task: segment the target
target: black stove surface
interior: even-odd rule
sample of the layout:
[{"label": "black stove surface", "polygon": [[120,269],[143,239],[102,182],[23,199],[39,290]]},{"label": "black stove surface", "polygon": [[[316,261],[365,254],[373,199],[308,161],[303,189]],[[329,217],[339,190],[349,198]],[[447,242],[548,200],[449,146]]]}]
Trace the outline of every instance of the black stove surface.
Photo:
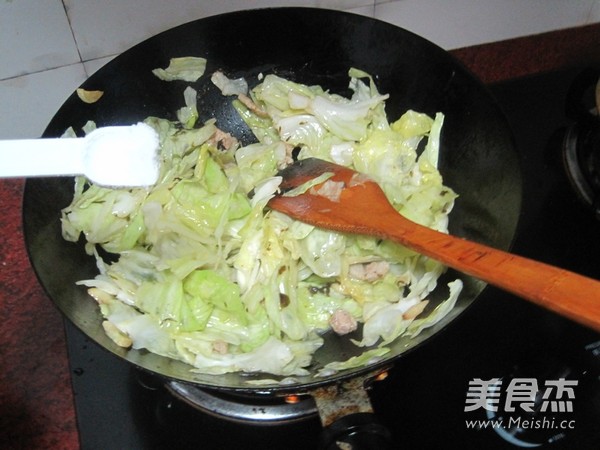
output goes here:
[{"label": "black stove surface", "polygon": [[[377,382],[369,394],[379,419],[393,432],[394,447],[412,449],[460,448],[465,449],[512,449],[523,447],[590,450],[600,448],[600,335],[488,286],[478,301],[455,322],[428,344],[401,358],[385,381]],[[255,449],[260,448],[279,449],[316,448],[321,429],[319,418],[313,417],[287,425],[247,425],[220,419],[194,409],[165,390],[161,384],[88,341],[76,328],[67,322],[66,327],[81,446],[85,449]],[[490,86],[511,123],[522,158],[524,177],[523,210],[520,227],[513,252],[600,279],[600,223],[572,191],[560,163],[560,149],[565,127],[571,123],[564,113],[564,100],[570,84],[580,70],[575,69],[521,79]],[[541,389],[562,379],[575,381],[576,386],[564,385],[562,393],[548,390],[546,398],[538,396],[532,412],[527,412],[519,386],[536,381]],[[475,384],[497,379],[500,398],[495,409],[492,402],[477,406],[467,400]],[[493,398],[494,385],[489,385],[483,396]]]}]

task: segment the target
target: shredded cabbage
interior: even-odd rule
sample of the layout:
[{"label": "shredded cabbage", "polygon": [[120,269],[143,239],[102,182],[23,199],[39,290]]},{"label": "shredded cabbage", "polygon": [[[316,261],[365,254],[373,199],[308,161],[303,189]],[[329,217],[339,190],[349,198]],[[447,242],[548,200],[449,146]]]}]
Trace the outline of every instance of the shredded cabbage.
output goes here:
[{"label": "shredded cabbage", "polygon": [[164,68],[157,68],[152,71],[155,76],[164,81],[171,81],[180,80],[190,82],[195,82],[204,74],[206,67],[207,60],[204,57],[178,57],[170,59],[168,67]]},{"label": "shredded cabbage", "polygon": [[232,79],[227,77],[223,72],[217,71],[211,76],[211,80],[215,86],[219,88],[222,94],[226,96],[233,95],[247,94],[248,90],[248,85],[247,81],[243,78]]},{"label": "shredded cabbage", "polygon": [[[108,335],[119,345],[141,349],[184,361],[200,373],[217,374],[237,371],[269,373],[286,377],[306,375],[314,353],[323,343],[322,334],[330,329],[331,316],[339,309],[363,325],[360,338],[352,341],[365,352],[347,361],[333,362],[320,370],[319,375],[368,364],[387,353],[386,345],[401,335],[415,335],[442,319],[454,306],[462,285],[459,279],[450,284],[450,297],[423,318],[409,313],[429,297],[445,267],[400,245],[370,237],[345,234],[319,229],[265,208],[282,181],[276,172],[291,162],[294,148],[299,158],[316,157],[350,166],[377,181],[397,210],[414,221],[445,232],[456,194],[444,185],[437,169],[440,136],[444,117],[440,112],[434,118],[411,110],[390,124],[383,108],[387,96],[379,93],[370,75],[351,68],[349,86],[354,95],[347,98],[270,74],[246,94],[245,83],[236,79],[240,96],[232,103],[258,139],[256,143],[243,146],[234,139],[226,141],[214,120],[197,125],[196,92],[189,87],[184,94],[186,106],[178,112],[178,123],[150,116],[145,122],[158,131],[161,144],[161,169],[159,182],[151,188],[111,189],[97,186],[82,178],[76,178],[73,202],[62,211],[63,238],[76,243],[84,235],[87,253],[96,257],[99,273],[94,279],[80,281],[99,303]],[[197,60],[172,60],[169,79],[192,69]],[[119,256],[116,260],[104,261],[97,247]],[[231,81],[220,75],[216,78],[230,87]],[[423,152],[417,151],[422,141],[426,142]]]},{"label": "shredded cabbage", "polygon": [[197,101],[196,102],[197,91],[190,86],[188,86],[184,91],[184,97],[185,105],[177,111],[177,116],[178,120],[184,127],[189,129],[193,128],[198,118]]}]

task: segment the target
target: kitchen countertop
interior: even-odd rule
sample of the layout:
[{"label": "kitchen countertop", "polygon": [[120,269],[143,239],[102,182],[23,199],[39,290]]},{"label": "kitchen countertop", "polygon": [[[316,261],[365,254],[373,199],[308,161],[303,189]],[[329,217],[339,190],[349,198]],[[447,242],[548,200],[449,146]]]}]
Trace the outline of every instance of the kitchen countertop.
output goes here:
[{"label": "kitchen countertop", "polygon": [[[0,180],[0,227],[3,237],[0,243],[0,310],[4,318],[0,326],[0,418],[0,447],[6,449],[75,449],[79,448],[78,436],[62,317],[41,288],[30,266],[23,239],[21,213],[21,204],[24,180]],[[531,75],[577,64],[583,61],[600,61],[600,52],[596,44],[600,41],[600,24],[560,31],[456,50],[451,52],[484,82],[489,83]]]}]

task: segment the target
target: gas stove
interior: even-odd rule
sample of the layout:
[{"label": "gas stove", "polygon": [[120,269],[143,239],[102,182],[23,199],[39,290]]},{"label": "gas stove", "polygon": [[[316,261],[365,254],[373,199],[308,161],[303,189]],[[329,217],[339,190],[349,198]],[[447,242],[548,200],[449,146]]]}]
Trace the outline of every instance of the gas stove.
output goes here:
[{"label": "gas stove", "polygon": [[[393,448],[438,449],[451,445],[464,449],[508,449],[536,447],[542,449],[600,449],[600,335],[489,286],[478,300],[457,320],[427,344],[401,358],[382,381],[374,383],[368,394],[380,421],[392,431]],[[231,398],[155,377],[120,360],[87,339],[71,323],[65,323],[81,446],[85,449],[125,448],[130,449],[254,449],[258,448],[283,449],[317,448],[322,426],[310,398],[282,399]],[[577,192],[565,166],[564,146],[573,122],[564,105],[572,84],[586,68],[574,68],[493,85],[489,87],[508,117],[522,161],[524,186],[523,210],[513,252],[600,279],[600,224],[596,205]]]}]

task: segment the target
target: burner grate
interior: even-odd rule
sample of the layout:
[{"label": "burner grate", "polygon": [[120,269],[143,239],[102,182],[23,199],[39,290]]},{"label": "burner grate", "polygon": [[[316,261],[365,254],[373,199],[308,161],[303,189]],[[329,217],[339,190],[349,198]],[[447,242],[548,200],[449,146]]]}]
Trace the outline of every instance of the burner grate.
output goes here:
[{"label": "burner grate", "polygon": [[203,389],[176,381],[171,381],[166,383],[165,387],[172,395],[199,410],[216,417],[240,423],[245,423],[257,425],[278,425],[284,423],[293,423],[318,416],[316,405],[312,397],[295,395],[281,396],[267,395],[261,396],[230,393]]}]

